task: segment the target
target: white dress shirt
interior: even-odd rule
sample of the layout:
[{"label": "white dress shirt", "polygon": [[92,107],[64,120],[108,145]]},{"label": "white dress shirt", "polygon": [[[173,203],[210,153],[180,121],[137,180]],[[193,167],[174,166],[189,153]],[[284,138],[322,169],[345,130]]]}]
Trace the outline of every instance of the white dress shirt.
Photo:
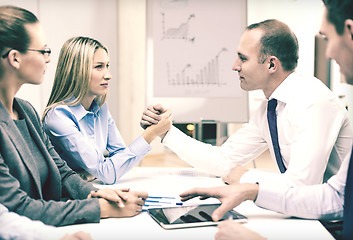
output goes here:
[{"label": "white dress shirt", "polygon": [[[347,112],[340,100],[319,80],[313,77],[306,77],[293,73],[287,77],[273,93],[270,99],[274,98],[278,99],[277,114],[278,138],[283,160],[287,170],[284,174],[272,173],[257,170],[249,171],[242,176],[241,182],[256,182],[269,181],[274,182],[279,181],[294,186],[318,184],[325,181],[337,172],[343,160],[347,157],[351,150],[353,133],[348,118]],[[186,135],[174,127],[168,132],[163,140],[163,144],[172,150],[182,159],[191,165],[221,176],[227,175],[235,165],[243,165],[254,159],[269,148],[272,159],[276,162],[267,120],[267,101],[264,101],[259,107],[248,123],[244,124],[236,133],[232,134],[222,146],[214,146],[200,142]]]},{"label": "white dress shirt", "polygon": [[24,216],[21,216],[13,212],[9,212],[7,208],[0,203],[0,239],[5,240],[43,240],[52,239],[50,240],[60,239],[64,237],[65,233],[64,233],[56,228],[52,226],[46,225],[39,221],[34,221]]},{"label": "white dress shirt", "polygon": [[289,187],[282,183],[266,181],[260,184],[257,198],[255,204],[261,207],[265,208],[285,214],[298,217],[312,219],[324,219],[328,220],[337,219],[342,219],[343,217],[344,197],[347,174],[350,157],[347,157],[343,162],[337,174],[333,176],[324,184],[296,187]]}]

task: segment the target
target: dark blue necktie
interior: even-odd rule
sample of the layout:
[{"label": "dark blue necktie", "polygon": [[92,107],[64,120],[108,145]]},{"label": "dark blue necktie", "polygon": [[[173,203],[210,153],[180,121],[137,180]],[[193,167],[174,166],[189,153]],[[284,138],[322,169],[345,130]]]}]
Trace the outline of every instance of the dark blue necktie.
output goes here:
[{"label": "dark blue necktie", "polygon": [[284,165],[281,154],[279,144],[278,138],[277,123],[277,117],[276,113],[277,101],[276,99],[271,99],[268,103],[267,112],[267,116],[269,127],[270,132],[275,154],[276,160],[281,173],[283,173],[286,171],[286,167]]},{"label": "dark blue necktie", "polygon": [[343,231],[343,238],[344,240],[353,239],[353,193],[352,189],[353,185],[353,148],[352,150],[352,154],[351,156],[347,174],[347,177],[345,191],[344,210]]}]

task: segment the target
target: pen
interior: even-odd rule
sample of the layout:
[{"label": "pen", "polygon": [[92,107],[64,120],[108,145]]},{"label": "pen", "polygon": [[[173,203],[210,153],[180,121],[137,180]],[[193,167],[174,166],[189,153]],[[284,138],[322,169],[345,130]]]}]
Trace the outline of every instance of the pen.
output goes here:
[{"label": "pen", "polygon": [[148,198],[157,199],[164,199],[162,198],[167,199],[175,199],[175,197],[170,197],[156,196],[148,196]]},{"label": "pen", "polygon": [[146,199],[145,202],[156,203],[170,204],[172,203],[170,202],[164,202],[156,200],[150,200]]},{"label": "pen", "polygon": [[144,207],[147,207],[154,206],[152,207],[161,206],[163,205],[150,205],[146,204],[148,205],[144,205]]},{"label": "pen", "polygon": [[[148,207],[153,206],[153,207],[158,206],[164,206],[160,204],[145,204],[144,207]],[[179,202],[178,202],[174,204],[178,206],[183,206],[183,203]],[[158,203],[160,203],[159,201]]]}]

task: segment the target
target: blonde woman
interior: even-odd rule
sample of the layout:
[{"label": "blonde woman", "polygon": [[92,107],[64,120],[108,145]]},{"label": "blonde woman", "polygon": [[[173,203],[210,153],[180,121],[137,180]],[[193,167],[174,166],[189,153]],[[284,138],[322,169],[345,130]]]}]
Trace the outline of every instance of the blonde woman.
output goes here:
[{"label": "blonde woman", "polygon": [[44,113],[43,125],[55,148],[62,158],[66,160],[69,166],[77,172],[85,171],[107,184],[114,184],[123,175],[138,163],[151,149],[150,143],[156,137],[164,134],[171,127],[171,118],[166,114],[161,122],[152,128],[148,128],[134,141],[130,145],[126,146],[109,112],[107,103],[105,101],[110,81],[112,76],[109,70],[109,56],[107,48],[97,40],[86,37],[75,37],[66,41],[61,49],[53,87],[47,107]]}]

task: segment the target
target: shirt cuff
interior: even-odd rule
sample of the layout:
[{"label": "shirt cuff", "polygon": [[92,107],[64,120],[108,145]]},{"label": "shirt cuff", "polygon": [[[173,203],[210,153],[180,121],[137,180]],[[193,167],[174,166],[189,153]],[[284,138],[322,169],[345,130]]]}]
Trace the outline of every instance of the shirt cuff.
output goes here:
[{"label": "shirt cuff", "polygon": [[257,183],[261,182],[261,179],[263,179],[267,173],[254,169],[255,170],[250,170],[243,174],[240,179],[240,183]]},{"label": "shirt cuff", "polygon": [[240,183],[257,183],[268,182],[277,184],[280,183],[284,185],[291,185],[291,181],[288,178],[286,174],[282,174],[270,171],[267,171],[255,169],[252,169],[244,173],[240,179]]},{"label": "shirt cuff", "polygon": [[260,183],[259,184],[259,189],[257,197],[255,201],[256,205],[263,208],[270,209],[273,211],[279,212],[283,212],[283,202],[284,194],[286,191],[288,187],[285,187],[287,186],[281,184],[277,184],[271,181],[264,181]]},{"label": "shirt cuff", "polygon": [[147,143],[147,141],[141,136],[140,136],[132,142],[129,146],[130,151],[135,154],[136,157],[137,155],[139,160],[140,158],[141,157],[147,155],[151,150],[152,149],[151,145]]},{"label": "shirt cuff", "polygon": [[174,151],[178,151],[178,148],[180,148],[181,144],[184,143],[183,139],[185,138],[185,134],[182,132],[177,128],[173,126],[172,126],[165,136],[162,142],[163,145],[169,148]]}]

